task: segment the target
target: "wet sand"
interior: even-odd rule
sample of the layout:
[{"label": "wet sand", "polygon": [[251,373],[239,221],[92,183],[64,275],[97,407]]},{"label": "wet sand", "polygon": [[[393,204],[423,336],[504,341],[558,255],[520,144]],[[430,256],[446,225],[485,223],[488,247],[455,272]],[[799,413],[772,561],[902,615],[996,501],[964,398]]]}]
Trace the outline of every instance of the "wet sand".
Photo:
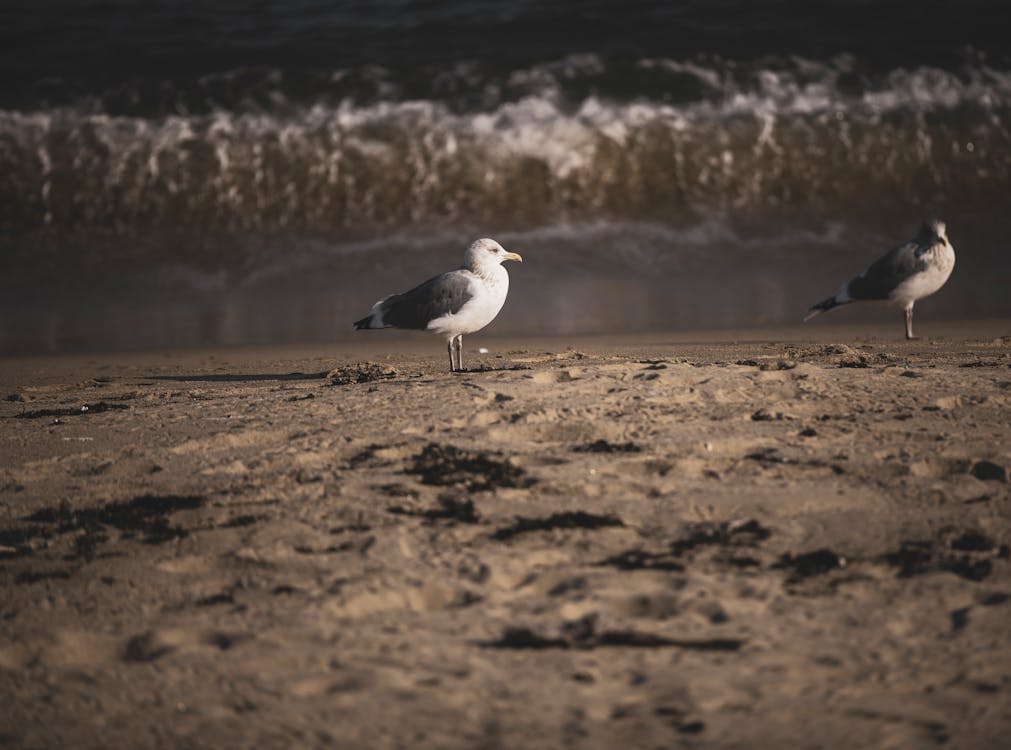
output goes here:
[{"label": "wet sand", "polygon": [[0,615],[0,746],[255,748],[998,747],[1011,733],[1011,322],[916,323],[925,340],[905,342],[898,317],[890,326],[853,328],[831,324],[763,331],[504,340],[480,335],[465,339],[467,373],[449,374],[443,345],[427,337],[364,336],[360,345],[0,359]]}]

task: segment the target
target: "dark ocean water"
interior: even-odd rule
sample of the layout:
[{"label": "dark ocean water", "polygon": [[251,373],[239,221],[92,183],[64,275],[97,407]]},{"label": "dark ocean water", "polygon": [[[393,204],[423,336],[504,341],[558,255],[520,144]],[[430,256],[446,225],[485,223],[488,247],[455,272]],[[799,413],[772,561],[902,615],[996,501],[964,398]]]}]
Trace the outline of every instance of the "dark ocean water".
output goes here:
[{"label": "dark ocean water", "polygon": [[[1011,45],[1006,44],[1006,3],[993,2],[768,2],[319,2],[9,1],[0,6],[0,352],[343,339],[374,299],[458,263],[463,247],[477,236],[493,236],[524,254],[505,309],[490,331],[518,334],[714,327],[795,322],[804,310],[932,215],[946,219],[959,256],[955,274],[942,292],[921,304],[924,317],[1011,316]],[[851,321],[899,314],[845,310],[834,314]]]}]

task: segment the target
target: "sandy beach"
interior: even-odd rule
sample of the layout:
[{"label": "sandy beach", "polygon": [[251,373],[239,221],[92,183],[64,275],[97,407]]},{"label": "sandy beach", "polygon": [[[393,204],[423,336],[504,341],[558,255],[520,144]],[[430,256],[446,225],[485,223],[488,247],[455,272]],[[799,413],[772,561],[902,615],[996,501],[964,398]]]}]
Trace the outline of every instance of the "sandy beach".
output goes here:
[{"label": "sandy beach", "polygon": [[898,315],[890,325],[564,338],[466,337],[464,373],[449,374],[443,344],[429,337],[363,336],[360,343],[295,348],[219,349],[0,359],[0,703],[0,746],[26,748],[233,748],[998,747],[1011,733],[1011,322],[917,322],[923,340],[902,341]]}]

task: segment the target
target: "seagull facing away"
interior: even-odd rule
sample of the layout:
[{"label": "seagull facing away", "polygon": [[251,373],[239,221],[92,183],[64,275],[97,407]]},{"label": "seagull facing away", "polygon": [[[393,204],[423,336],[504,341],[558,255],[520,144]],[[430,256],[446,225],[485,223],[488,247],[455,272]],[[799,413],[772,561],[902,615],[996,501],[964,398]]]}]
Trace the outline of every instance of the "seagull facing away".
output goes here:
[{"label": "seagull facing away", "polygon": [[465,252],[463,266],[432,278],[404,293],[391,295],[375,303],[368,315],[353,324],[354,329],[373,329],[391,327],[430,331],[447,339],[451,372],[462,371],[462,335],[478,331],[490,323],[502,308],[508,292],[509,276],[501,264],[507,260],[523,261],[518,253],[508,252],[494,239],[482,238],[472,243]]},{"label": "seagull facing away", "polygon": [[938,291],[949,278],[955,263],[955,253],[947,237],[945,222],[933,220],[923,224],[916,236],[911,240],[895,248],[872,264],[868,269],[841,286],[835,295],[812,306],[805,317],[804,322],[821,313],[857,301],[887,301],[903,307],[905,316],[906,338],[913,339],[912,321],[915,302]]}]

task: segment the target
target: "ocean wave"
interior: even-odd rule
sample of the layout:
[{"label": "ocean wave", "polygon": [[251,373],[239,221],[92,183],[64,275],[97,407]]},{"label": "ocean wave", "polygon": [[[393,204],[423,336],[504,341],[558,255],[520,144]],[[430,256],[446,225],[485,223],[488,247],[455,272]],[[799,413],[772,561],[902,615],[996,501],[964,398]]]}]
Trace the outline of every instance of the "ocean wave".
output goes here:
[{"label": "ocean wave", "polygon": [[674,103],[642,97],[620,102],[591,92],[577,101],[558,83],[598,71],[602,61],[586,56],[528,70],[513,85],[530,89],[526,96],[465,112],[439,100],[381,101],[363,105],[350,101],[270,112],[217,110],[207,114],[136,117],[69,108],[46,111],[0,111],[0,224],[6,231],[97,226],[127,231],[165,225],[230,230],[368,231],[421,224],[495,223],[522,226],[598,215],[692,223],[713,212],[731,212],[752,221],[790,209],[824,214],[855,209],[871,195],[887,203],[896,190],[935,202],[958,192],[977,196],[1007,190],[1011,168],[1011,73],[980,66],[963,75],[931,68],[891,71],[875,84],[852,84],[853,61],[842,58],[826,63],[794,59],[788,67],[752,70],[652,59],[640,61],[639,68],[695,79],[700,93],[690,100]]}]

